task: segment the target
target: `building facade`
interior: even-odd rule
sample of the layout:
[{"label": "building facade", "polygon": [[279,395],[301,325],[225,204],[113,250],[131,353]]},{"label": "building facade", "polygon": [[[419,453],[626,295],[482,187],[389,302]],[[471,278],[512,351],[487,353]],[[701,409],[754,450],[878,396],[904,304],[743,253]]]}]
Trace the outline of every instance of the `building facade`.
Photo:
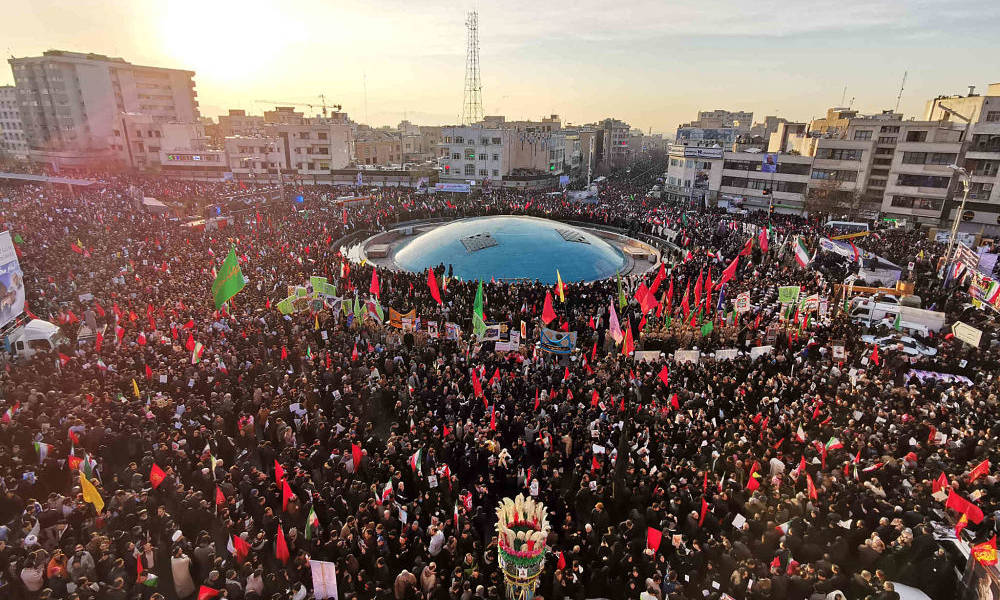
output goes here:
[{"label": "building facade", "polygon": [[28,144],[22,127],[16,89],[14,86],[0,86],[0,158],[5,157],[23,161],[28,155]]},{"label": "building facade", "polygon": [[38,57],[10,58],[10,63],[16,84],[19,109],[31,159],[47,163],[55,169],[65,166],[90,166],[97,160],[113,158],[114,154],[108,146],[118,113],[144,114],[159,122],[197,122],[200,116],[192,71],[135,65],[121,59],[101,55],[51,50]]}]

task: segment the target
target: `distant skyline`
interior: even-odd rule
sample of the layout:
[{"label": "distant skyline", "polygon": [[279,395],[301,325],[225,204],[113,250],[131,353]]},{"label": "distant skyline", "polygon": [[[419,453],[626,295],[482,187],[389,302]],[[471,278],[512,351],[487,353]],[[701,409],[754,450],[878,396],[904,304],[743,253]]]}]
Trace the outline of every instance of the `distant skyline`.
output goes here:
[{"label": "distant skyline", "polygon": [[[90,52],[122,57],[132,63],[194,70],[201,114],[214,117],[236,107],[257,114],[270,107],[254,99],[318,103],[320,93],[358,122],[393,126],[405,118],[418,124],[453,124],[460,120],[465,62],[465,12],[479,10],[481,73],[486,114],[503,114],[509,119],[537,119],[555,112],[566,122],[579,124],[613,116],[643,130],[673,135],[678,124],[695,119],[699,109],[752,110],[756,122],[771,114],[800,122],[824,115],[828,107],[839,105],[846,84],[846,103],[867,114],[894,108],[904,70],[909,73],[899,110],[909,117],[921,117],[926,101],[938,95],[965,94],[970,84],[981,90],[1000,79],[999,1],[843,0],[834,4],[816,1],[744,0],[640,0],[618,4],[583,0],[567,6],[514,0],[502,3],[440,2],[289,0],[281,3],[256,0],[175,0],[171,2],[96,0],[76,4],[38,0],[6,5],[2,40],[5,56],[36,56],[49,49]],[[14,83],[6,65],[0,84]]]}]

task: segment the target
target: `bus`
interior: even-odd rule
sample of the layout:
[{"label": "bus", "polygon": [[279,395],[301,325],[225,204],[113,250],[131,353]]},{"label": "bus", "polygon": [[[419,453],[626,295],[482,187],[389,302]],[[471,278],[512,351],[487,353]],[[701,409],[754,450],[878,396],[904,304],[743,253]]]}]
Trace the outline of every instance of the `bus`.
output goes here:
[{"label": "bus", "polygon": [[855,222],[830,220],[826,224],[827,227],[834,228],[843,232],[844,233],[858,233],[871,231],[868,224],[864,222]]}]

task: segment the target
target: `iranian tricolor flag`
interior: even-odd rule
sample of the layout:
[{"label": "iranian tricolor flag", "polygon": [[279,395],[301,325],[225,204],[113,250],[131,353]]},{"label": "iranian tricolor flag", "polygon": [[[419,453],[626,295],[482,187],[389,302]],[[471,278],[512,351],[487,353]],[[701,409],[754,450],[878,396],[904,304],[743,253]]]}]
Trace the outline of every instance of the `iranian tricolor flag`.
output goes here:
[{"label": "iranian tricolor flag", "polygon": [[309,540],[318,532],[320,523],[313,507],[311,507],[306,520],[304,535],[306,540]]},{"label": "iranian tricolor flag", "polygon": [[826,445],[826,451],[831,451],[837,449],[843,448],[843,444],[839,439],[835,437],[831,437]]},{"label": "iranian tricolor flag", "polygon": [[203,344],[199,342],[196,342],[192,351],[191,364],[195,364],[199,363],[202,354],[204,350]]},{"label": "iranian tricolor flag", "polygon": [[409,459],[409,464],[412,470],[416,472],[420,472],[422,465],[422,449],[418,449]]},{"label": "iranian tricolor flag", "polygon": [[779,531],[783,534],[787,534],[790,528],[791,522],[792,521],[787,521],[787,522],[777,525],[776,528]]},{"label": "iranian tricolor flag", "polygon": [[459,525],[459,517],[458,502],[456,501],[454,505],[453,514],[453,518],[456,529]]},{"label": "iranian tricolor flag", "polygon": [[805,443],[807,439],[804,431],[800,423],[796,432],[795,436],[796,440],[800,443]]},{"label": "iranian tricolor flag", "polygon": [[807,248],[800,235],[796,240],[795,249],[795,258],[800,267],[804,268],[808,266],[811,261]]}]

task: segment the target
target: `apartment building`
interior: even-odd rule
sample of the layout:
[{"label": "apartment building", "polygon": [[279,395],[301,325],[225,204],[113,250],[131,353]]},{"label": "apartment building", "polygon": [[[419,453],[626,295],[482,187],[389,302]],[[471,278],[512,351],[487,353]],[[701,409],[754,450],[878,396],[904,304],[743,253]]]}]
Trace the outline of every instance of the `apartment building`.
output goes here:
[{"label": "apartment building", "polygon": [[[354,159],[358,165],[400,165],[403,161],[403,137],[399,132],[368,129],[362,133],[359,129],[358,136],[354,143],[355,152]],[[415,137],[419,139],[419,136],[407,136],[411,149],[413,146]]]},{"label": "apartment building", "polygon": [[440,179],[444,182],[474,181],[478,184],[487,181],[500,181],[511,172],[513,144],[517,131],[503,128],[489,128],[478,126],[442,127],[442,151]]},{"label": "apartment building", "polygon": [[4,156],[20,160],[27,159],[28,145],[23,129],[20,117],[20,112],[15,86],[0,86],[0,157]]},{"label": "apartment building", "polygon": [[113,159],[116,155],[109,146],[118,113],[144,114],[159,122],[197,122],[200,116],[192,71],[135,65],[123,59],[96,54],[48,50],[40,57],[9,58],[15,81],[19,111],[32,160],[47,163],[54,169],[75,166],[92,166],[96,160]]},{"label": "apartment building", "polygon": [[697,121],[691,126],[698,127],[719,127],[734,128],[740,133],[748,133],[752,127],[753,119],[753,112],[743,111],[731,111],[720,109],[709,111],[699,111]]},{"label": "apartment building", "polygon": [[[963,225],[970,230],[978,231],[983,226],[994,230],[1000,223],[1000,82],[988,85],[986,95],[976,94],[973,87],[966,96],[941,96],[927,102],[924,118],[929,121],[944,121],[960,127],[968,124],[968,134],[963,137],[960,164],[968,171],[970,184]],[[953,183],[950,199],[944,209],[944,218],[949,222],[954,218],[962,198],[963,190],[958,180]]]},{"label": "apartment building", "polygon": [[598,154],[596,158],[598,163],[613,167],[625,166],[630,157],[629,136],[632,129],[628,124],[620,120],[607,118],[594,125],[598,133],[597,140],[599,144]]},{"label": "apartment building", "polygon": [[220,115],[218,118],[218,126],[221,137],[242,136],[252,136],[260,133],[266,123],[264,115],[248,115],[246,111],[241,109],[230,109],[226,115]]}]

